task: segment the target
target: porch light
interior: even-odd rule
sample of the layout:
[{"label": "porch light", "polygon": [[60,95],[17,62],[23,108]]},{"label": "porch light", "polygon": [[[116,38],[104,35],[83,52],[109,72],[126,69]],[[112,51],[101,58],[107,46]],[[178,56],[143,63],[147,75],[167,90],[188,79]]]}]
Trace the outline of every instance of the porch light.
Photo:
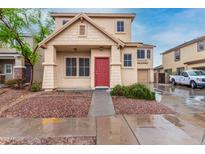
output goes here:
[{"label": "porch light", "polygon": [[99,50],[102,51],[103,51],[103,46],[100,46]]},{"label": "porch light", "polygon": [[76,53],[77,49],[78,48],[73,48],[73,52],[74,50]]}]

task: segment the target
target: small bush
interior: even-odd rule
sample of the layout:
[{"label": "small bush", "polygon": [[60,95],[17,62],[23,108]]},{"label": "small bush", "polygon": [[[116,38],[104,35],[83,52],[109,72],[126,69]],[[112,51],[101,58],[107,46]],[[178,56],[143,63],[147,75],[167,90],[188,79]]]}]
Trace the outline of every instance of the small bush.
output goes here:
[{"label": "small bush", "polygon": [[23,88],[24,80],[20,79],[9,79],[11,80],[6,80],[5,84],[9,87],[12,88],[22,89]]},{"label": "small bush", "polygon": [[126,86],[122,86],[118,85],[114,87],[111,93],[111,95],[116,96],[124,96],[128,98],[141,99],[151,100],[155,100],[155,92],[153,92],[148,88],[144,85],[142,84],[132,84],[134,85]]},{"label": "small bush", "polygon": [[31,85],[31,90],[32,92],[36,92],[41,91],[41,83],[39,82],[33,82],[32,87]]}]

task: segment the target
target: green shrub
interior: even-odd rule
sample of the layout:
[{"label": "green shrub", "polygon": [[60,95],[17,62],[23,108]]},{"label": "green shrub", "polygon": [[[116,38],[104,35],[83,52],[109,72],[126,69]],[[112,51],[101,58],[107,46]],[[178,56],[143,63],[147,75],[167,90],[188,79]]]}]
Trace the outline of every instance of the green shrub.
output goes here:
[{"label": "green shrub", "polygon": [[22,89],[23,88],[24,80],[22,79],[9,79],[11,80],[6,80],[5,84],[9,87],[13,88]]},{"label": "green shrub", "polygon": [[41,90],[41,83],[39,82],[33,82],[32,86],[31,87],[31,91],[33,92],[37,92]]},{"label": "green shrub", "polygon": [[111,95],[116,96],[123,96],[124,95],[123,92],[124,94],[123,86],[119,85],[117,85],[112,89],[111,94]]},{"label": "green shrub", "polygon": [[114,87],[111,93],[111,95],[116,96],[124,96],[128,98],[141,99],[151,100],[155,100],[155,92],[152,92],[149,88],[142,84],[132,84],[134,85],[126,86],[122,86],[118,85]]}]

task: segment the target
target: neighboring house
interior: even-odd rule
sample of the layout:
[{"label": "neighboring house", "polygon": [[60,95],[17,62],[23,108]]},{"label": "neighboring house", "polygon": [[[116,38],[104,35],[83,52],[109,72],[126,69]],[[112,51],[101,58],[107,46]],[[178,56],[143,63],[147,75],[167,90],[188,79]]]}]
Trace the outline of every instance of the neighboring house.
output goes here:
[{"label": "neighboring house", "polygon": [[205,70],[205,36],[203,36],[198,38],[197,38],[182,44],[177,46],[162,53],[163,59],[163,63],[162,63],[164,71],[165,72],[169,74],[178,74],[182,71],[188,69],[196,69]]},{"label": "neighboring house", "polygon": [[112,87],[118,84],[124,85],[128,85],[139,82],[153,82],[153,45],[145,44],[138,42],[132,42],[131,39],[132,32],[131,31],[131,24],[135,17],[135,14],[92,13],[91,13],[52,13],[51,15],[55,20],[56,31],[53,33],[39,44],[40,47],[44,49],[44,60],[43,64],[44,68],[43,81],[43,89],[48,90],[52,90],[58,88],[67,88],[94,89],[97,87]]},{"label": "neighboring house", "polygon": [[[4,81],[12,79],[23,78],[28,82],[30,81],[30,71],[31,73],[30,65],[25,61],[23,56],[17,51],[16,50],[11,48],[8,46],[1,46],[0,49],[0,77],[1,83],[4,79]],[[42,81],[43,68],[41,64],[42,62],[41,58],[40,58],[39,62],[34,68],[34,80],[38,81]],[[31,45],[33,46],[34,44],[33,38],[31,36],[27,35],[23,35],[24,39]],[[43,56],[39,56],[41,57]]]}]

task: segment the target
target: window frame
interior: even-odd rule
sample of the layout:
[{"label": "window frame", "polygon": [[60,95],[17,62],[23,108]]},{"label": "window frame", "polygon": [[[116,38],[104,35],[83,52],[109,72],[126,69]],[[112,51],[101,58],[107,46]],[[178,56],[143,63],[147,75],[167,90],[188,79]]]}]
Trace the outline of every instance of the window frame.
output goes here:
[{"label": "window frame", "polygon": [[[120,19],[119,19],[117,20],[116,21],[116,28],[115,26],[116,30],[116,33],[125,33],[125,21]],[[123,31],[118,31],[118,22],[123,22],[123,27]],[[122,25],[120,25],[121,26],[122,28]]]},{"label": "window frame", "polygon": [[[78,32],[78,36],[81,37],[86,37],[87,35],[87,28],[86,24],[82,23],[80,24],[79,25]],[[80,35],[80,32],[81,28],[79,27],[84,26],[85,27],[84,31],[85,29],[84,35]]]},{"label": "window frame", "polygon": [[[198,41],[197,44],[197,52],[200,52],[205,50],[205,40],[201,41]],[[199,47],[203,42],[203,49],[200,49]]]},{"label": "window frame", "polygon": [[[13,74],[13,71],[12,64],[5,64],[4,69],[4,74],[9,74]],[[11,72],[9,73],[7,71],[7,66],[10,66],[11,68]]]},{"label": "window frame", "polygon": [[[90,61],[91,57],[89,56],[65,56],[64,59],[64,68],[63,66],[64,71],[63,69],[64,74],[64,78],[69,78],[67,79],[72,78],[90,78],[91,72],[91,67],[90,69],[91,63],[91,59]],[[79,76],[79,58],[88,58],[89,60],[89,76]],[[76,76],[67,76],[66,73],[66,59],[68,58],[76,58]]]},{"label": "window frame", "polygon": [[[151,49],[146,49],[146,57],[147,59],[151,59]],[[149,50],[149,54],[148,53]],[[149,57],[147,56],[149,55]]]},{"label": "window frame", "polygon": [[[146,54],[145,56],[146,50],[147,49],[137,49],[137,58],[138,60],[142,60],[146,59]],[[141,51],[144,50],[144,58],[142,58],[140,57],[142,56],[138,57],[138,51]]]},{"label": "window frame", "polygon": [[[80,77],[89,77],[90,75],[90,58],[86,57],[78,57],[78,76]],[[84,65],[83,67],[84,69],[84,75],[82,76],[80,74],[80,67],[81,69],[80,63],[80,59],[88,59],[89,65],[87,66]],[[85,75],[85,69],[88,68],[88,75]]]},{"label": "window frame", "polygon": [[[124,53],[123,56],[123,67],[126,68],[132,68],[133,66],[133,60],[132,53]],[[125,55],[131,55],[131,59],[130,60],[126,60],[127,62],[130,61],[131,62],[131,66],[125,66]]]},{"label": "window frame", "polygon": [[[180,50],[176,50],[175,52],[174,50],[174,59],[175,63],[176,61],[180,61],[181,59],[181,51]],[[176,57],[177,55],[175,54],[179,53],[178,57],[179,55],[179,59],[176,59]]]},{"label": "window frame", "polygon": [[[77,57],[66,57],[65,60],[65,67],[64,72],[65,70],[65,76],[68,77],[72,77],[70,78],[74,77],[77,77],[77,70],[78,72],[77,68],[78,60],[77,62]],[[71,58],[69,59],[75,58],[76,60],[76,75],[69,75],[71,76],[67,75],[67,59]]]}]

